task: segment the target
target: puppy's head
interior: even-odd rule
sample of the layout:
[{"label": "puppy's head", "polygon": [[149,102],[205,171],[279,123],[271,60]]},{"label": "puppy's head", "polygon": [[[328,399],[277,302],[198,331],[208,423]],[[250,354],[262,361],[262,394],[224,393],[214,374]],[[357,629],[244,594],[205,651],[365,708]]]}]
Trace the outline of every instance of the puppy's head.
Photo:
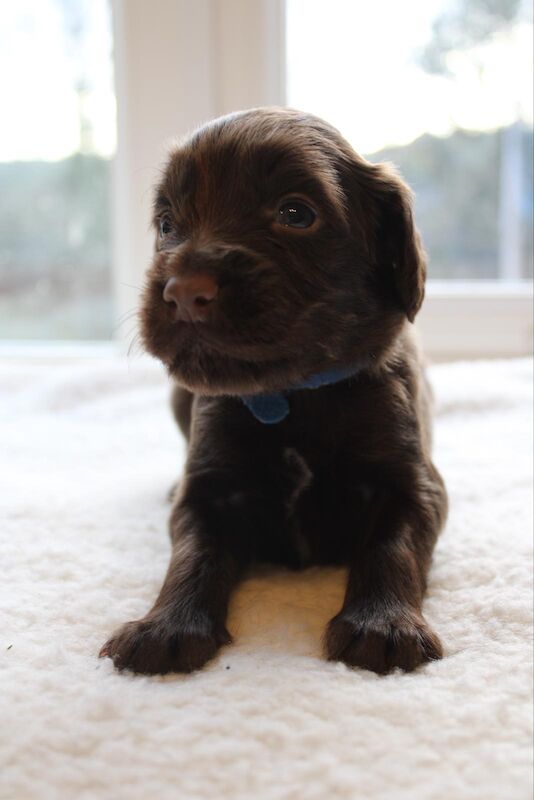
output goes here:
[{"label": "puppy's head", "polygon": [[409,190],[388,167],[370,164],[358,156],[334,128],[314,117],[287,109],[267,108],[232,114],[202,127],[172,153],[154,199],[155,254],[149,270],[141,308],[141,333],[147,350],[165,363],[170,373],[187,388],[203,394],[242,393],[282,390],[315,373],[337,367],[362,367],[378,362],[389,349],[406,320],[413,320],[423,299],[425,271],[424,256],[413,223]]}]

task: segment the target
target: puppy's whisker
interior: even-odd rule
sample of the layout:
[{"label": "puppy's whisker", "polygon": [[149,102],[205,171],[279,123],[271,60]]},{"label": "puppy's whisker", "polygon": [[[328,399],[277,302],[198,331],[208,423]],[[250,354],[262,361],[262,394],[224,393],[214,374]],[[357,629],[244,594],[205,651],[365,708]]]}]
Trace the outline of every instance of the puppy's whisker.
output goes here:
[{"label": "puppy's whisker", "polygon": [[[128,347],[127,354],[127,358],[129,359],[133,356],[141,355],[142,351],[141,340],[138,332],[133,335],[133,336]],[[136,351],[136,348],[140,348]]]},{"label": "puppy's whisker", "polygon": [[120,282],[120,285],[125,287],[132,288],[138,291],[142,291],[142,287],[124,282]]},{"label": "puppy's whisker", "polygon": [[135,306],[129,309],[128,309],[120,315],[119,320],[121,321],[131,315],[138,313],[138,309],[137,306]]},{"label": "puppy's whisker", "polygon": [[124,325],[129,322],[133,319],[138,316],[138,309],[132,309],[123,313],[117,321],[114,327],[114,331],[116,332]]}]

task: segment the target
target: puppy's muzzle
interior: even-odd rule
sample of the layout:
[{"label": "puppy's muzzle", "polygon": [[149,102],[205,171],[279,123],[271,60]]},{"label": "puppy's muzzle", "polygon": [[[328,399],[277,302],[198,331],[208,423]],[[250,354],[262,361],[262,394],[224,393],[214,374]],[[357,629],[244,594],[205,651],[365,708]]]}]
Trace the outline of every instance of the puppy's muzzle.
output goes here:
[{"label": "puppy's muzzle", "polygon": [[186,322],[205,322],[217,297],[219,288],[214,278],[206,274],[196,274],[192,276],[171,277],[165,285],[163,292],[163,298],[165,302],[173,305],[175,310],[175,320]]}]

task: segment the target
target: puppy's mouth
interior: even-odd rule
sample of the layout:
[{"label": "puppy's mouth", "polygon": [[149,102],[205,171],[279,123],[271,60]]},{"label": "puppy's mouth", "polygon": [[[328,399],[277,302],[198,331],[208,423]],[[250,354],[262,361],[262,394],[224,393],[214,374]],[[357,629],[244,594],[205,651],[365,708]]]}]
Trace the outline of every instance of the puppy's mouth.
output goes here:
[{"label": "puppy's mouth", "polygon": [[216,348],[197,338],[185,345],[166,364],[169,374],[181,384],[193,392],[206,395],[224,395],[254,394],[287,385],[284,376],[287,371],[288,361],[273,354],[271,358],[263,351],[260,357],[252,357],[249,353],[254,347],[244,345],[232,349],[232,353],[221,347]]},{"label": "puppy's mouth", "polygon": [[252,360],[259,363],[277,360],[289,337],[290,328],[281,333],[258,335],[250,337],[245,333],[241,334],[237,329],[227,326],[223,332],[218,328],[205,323],[193,323],[188,328],[177,331],[178,336],[182,344],[186,344],[188,337],[194,341],[198,349],[205,349],[219,355],[239,360]]},{"label": "puppy's mouth", "polygon": [[[241,329],[229,319],[197,322],[174,321],[166,324],[158,337],[158,344],[145,335],[145,344],[151,353],[162,360],[171,376],[192,391],[206,395],[229,394],[249,394],[282,390],[328,365],[329,361],[323,346],[320,356],[311,345],[310,336],[302,337],[303,329],[309,328],[309,318],[319,304],[313,304],[287,321],[280,318],[274,320],[266,318],[264,326],[256,324],[251,330]],[[302,346],[303,339],[308,341],[308,349]]]}]

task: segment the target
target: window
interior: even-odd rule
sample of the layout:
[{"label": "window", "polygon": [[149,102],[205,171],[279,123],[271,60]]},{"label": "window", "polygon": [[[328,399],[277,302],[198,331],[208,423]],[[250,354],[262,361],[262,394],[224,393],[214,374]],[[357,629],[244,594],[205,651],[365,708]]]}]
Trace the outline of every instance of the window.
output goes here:
[{"label": "window", "polygon": [[110,339],[112,334],[111,259],[109,199],[110,187],[110,160],[115,150],[115,128],[110,11],[106,0],[21,0],[0,5],[0,103],[2,110],[0,140],[0,338],[23,339]]},{"label": "window", "polygon": [[[204,3],[158,0],[156,14],[141,0],[19,0],[0,4],[0,182],[0,340],[102,340],[100,347],[73,347],[77,351],[106,351],[109,339],[130,343],[139,291],[154,246],[149,225],[151,192],[169,141],[213,117],[245,107],[286,103],[317,113],[337,125],[361,153],[374,160],[394,160],[416,193],[416,215],[431,259],[427,299],[417,320],[429,356],[442,358],[511,356],[531,352],[532,320],[532,21],[527,0],[328,0],[238,0]],[[116,121],[112,58],[112,38],[120,138],[115,154]],[[112,159],[114,204],[109,203]],[[6,342],[6,351],[29,350]],[[113,8],[113,36],[108,2]]]},{"label": "window", "polygon": [[373,161],[393,161],[416,193],[416,217],[429,257],[429,278],[441,280],[453,279],[519,281],[532,278],[533,248],[533,193],[532,32],[531,3],[518,0],[412,0],[408,4],[381,0],[360,2],[353,0],[287,0],[287,104],[311,111],[335,124],[358,151]]}]

